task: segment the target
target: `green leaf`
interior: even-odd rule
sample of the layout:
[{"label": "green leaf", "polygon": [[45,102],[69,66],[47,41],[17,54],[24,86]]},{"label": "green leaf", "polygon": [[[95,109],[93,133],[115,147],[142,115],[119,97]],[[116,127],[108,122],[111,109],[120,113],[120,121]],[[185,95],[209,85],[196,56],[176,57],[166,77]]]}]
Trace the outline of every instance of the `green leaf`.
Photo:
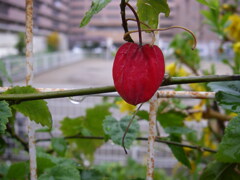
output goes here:
[{"label": "green leaf", "polygon": [[136,115],[142,120],[148,120],[149,119],[149,115],[148,111],[143,110],[139,110],[141,111],[138,111]]},{"label": "green leaf", "polygon": [[41,133],[50,133],[51,131],[51,129],[47,127],[42,128],[38,129],[34,132]]},{"label": "green leaf", "polygon": [[46,153],[40,152],[38,152],[37,155],[37,167],[38,175],[42,174],[45,170],[46,169],[53,167],[56,165],[56,162],[52,156]]},{"label": "green leaf", "polygon": [[60,122],[61,126],[60,129],[65,136],[72,136],[76,135],[81,134],[82,130],[84,127],[83,125],[84,117],[81,116],[81,117],[72,118],[66,117]]},{"label": "green leaf", "polygon": [[8,170],[7,175],[6,175],[9,180],[24,180],[28,177],[29,171],[29,164],[25,162],[18,162],[20,163],[15,163],[10,166]]},{"label": "green leaf", "polygon": [[89,23],[93,15],[96,14],[102,10],[107,4],[111,2],[111,0],[92,0],[92,3],[90,8],[85,14],[80,24],[80,27],[83,27]]},{"label": "green leaf", "polygon": [[[179,162],[180,162],[187,167],[191,169],[191,166],[187,156],[184,150],[183,151],[183,147],[173,145],[169,144],[168,145],[171,150],[173,154]],[[181,142],[181,138],[177,136],[171,135],[170,138],[171,141],[177,142]]]},{"label": "green leaf", "polygon": [[[127,127],[132,117],[131,116],[127,116],[123,117],[120,121],[117,121],[114,117],[110,116],[107,116],[103,122],[103,124],[104,132],[111,137],[112,140],[115,144],[122,145],[122,138]],[[139,130],[139,125],[137,121],[135,120],[134,119],[131,125],[125,138],[125,147],[128,148],[130,147],[133,142],[136,138],[138,134]]]},{"label": "green leaf", "polygon": [[98,105],[92,108],[87,109],[86,112],[86,117],[85,122],[84,124],[87,129],[91,131],[92,135],[96,136],[100,136],[104,135],[103,126],[102,126],[104,118],[107,116],[111,114],[109,110],[110,106],[109,104],[105,104],[101,105]]},{"label": "green leaf", "polygon": [[170,111],[159,114],[158,112],[157,119],[159,121],[163,128],[172,127],[179,127],[183,126],[183,121],[186,116],[186,115],[181,112],[173,110],[170,110]]},{"label": "green leaf", "polygon": [[0,101],[0,134],[1,134],[5,133],[6,127],[7,122],[8,124],[8,118],[12,116],[11,108],[10,108],[8,103],[5,101]]},{"label": "green leaf", "polygon": [[240,116],[236,116],[238,117],[235,117],[231,120],[225,130],[224,136],[219,146],[218,153],[217,151],[216,158],[217,160],[223,162],[233,163],[236,162],[240,163],[240,150],[239,152],[240,146],[240,123]]},{"label": "green leaf", "polygon": [[220,106],[221,106],[225,109],[238,113],[240,112],[240,108],[239,104],[240,100],[240,81],[230,81],[228,82],[217,82],[209,83],[208,85],[213,91],[217,92],[216,95],[216,99]]},{"label": "green leaf", "polygon": [[[5,161],[4,163],[0,161],[0,177],[5,176],[6,176],[6,175],[8,171],[9,167]],[[3,180],[5,180],[4,178]]]},{"label": "green leaf", "polygon": [[81,180],[103,180],[104,178],[102,174],[98,171],[94,169],[89,169],[91,170],[83,170],[81,173]]},{"label": "green leaf", "polygon": [[1,155],[5,152],[6,146],[5,140],[1,137],[0,138],[0,155]]},{"label": "green leaf", "polygon": [[[64,135],[67,136],[72,136],[77,135],[88,136],[92,135],[92,133],[89,129],[85,127],[86,120],[85,117],[81,116],[83,117],[71,118],[64,118],[64,120],[59,123],[61,123],[61,127],[60,128]],[[79,139],[72,139],[68,140],[69,144],[75,144],[78,146],[74,146],[76,149],[76,151],[79,151],[85,154],[85,155],[89,155],[92,156],[96,149],[104,143],[105,142],[97,140]],[[99,123],[97,126],[98,128],[95,129],[102,129],[102,127],[98,127],[103,125]],[[97,114],[96,112],[95,117]]]},{"label": "green leaf", "polygon": [[3,76],[7,78],[8,82],[12,83],[12,80],[10,76],[9,76],[7,71],[5,67],[5,62],[4,64],[3,60],[0,60],[0,76],[2,73]]},{"label": "green leaf", "polygon": [[74,167],[72,166],[58,165],[56,166],[46,170],[39,178],[39,180],[81,180],[80,174],[78,170]]},{"label": "green leaf", "polygon": [[97,149],[98,148],[103,144],[104,144],[104,141],[102,140],[97,140],[81,139],[77,139],[73,140],[69,140],[70,143],[75,143],[77,145],[77,149],[75,149],[79,152],[81,152],[88,156],[89,156],[90,159],[93,158],[94,153]]},{"label": "green leaf", "polygon": [[[31,101],[27,101],[21,102],[19,104],[15,104],[11,106],[17,111],[20,112],[26,116],[31,120],[41,124],[41,125],[46,126],[50,128],[52,127],[52,117],[47,105],[47,102],[43,100],[35,100]],[[23,94],[34,93],[38,93],[38,91],[34,88],[30,86],[21,87],[17,86],[14,87],[6,91],[5,94]]]},{"label": "green leaf", "polygon": [[185,127],[166,127],[164,130],[166,133],[171,134],[179,135],[192,133],[195,132],[195,131],[189,128]]},{"label": "green leaf", "polygon": [[214,161],[209,164],[208,165],[201,175],[199,180],[239,180],[239,175],[235,170],[236,164],[223,163],[215,161]]},{"label": "green leaf", "polygon": [[[170,9],[168,5],[167,0],[137,0],[137,13],[139,17],[140,21],[141,21],[145,23],[151,27],[152,29],[156,29],[158,26],[159,14],[164,12],[165,16],[169,16],[170,13]],[[145,30],[147,28],[143,26]]]},{"label": "green leaf", "polygon": [[64,138],[53,138],[51,139],[52,147],[56,153],[60,156],[64,156],[67,149],[67,144]]},{"label": "green leaf", "polygon": [[219,7],[219,0],[197,0],[198,2],[204,5],[210,7],[208,8],[213,8],[214,9],[218,7]]},{"label": "green leaf", "polygon": [[76,164],[73,160],[65,158],[57,157],[55,157],[51,155],[44,152],[40,152],[42,151],[38,152],[37,153],[37,165],[38,175],[39,175],[45,172],[45,170],[53,167],[57,165],[70,166],[76,166]]}]

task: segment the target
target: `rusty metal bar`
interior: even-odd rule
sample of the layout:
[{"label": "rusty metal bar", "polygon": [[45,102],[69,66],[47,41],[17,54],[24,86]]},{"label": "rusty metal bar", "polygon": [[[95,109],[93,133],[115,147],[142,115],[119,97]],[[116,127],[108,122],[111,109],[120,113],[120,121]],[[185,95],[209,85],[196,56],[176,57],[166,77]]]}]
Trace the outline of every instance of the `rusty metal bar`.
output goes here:
[{"label": "rusty metal bar", "polygon": [[213,99],[215,98],[215,94],[217,93],[213,92],[209,92],[187,91],[157,91],[157,97],[160,98],[183,98],[200,99]]},{"label": "rusty metal bar", "polygon": [[[25,32],[26,48],[26,66],[27,70],[26,79],[26,85],[31,85],[33,80],[33,58],[32,60],[33,54],[33,0],[26,0],[26,28]],[[30,179],[33,180],[37,180],[37,169],[36,156],[35,137],[35,123],[29,120],[28,118],[28,137],[29,149],[30,169]]]},{"label": "rusty metal bar", "polygon": [[157,93],[155,93],[155,95],[151,98],[150,102],[149,119],[149,128],[148,145],[147,163],[147,171],[146,180],[153,180],[154,176],[154,145],[156,134],[156,113],[158,108],[158,104]]}]

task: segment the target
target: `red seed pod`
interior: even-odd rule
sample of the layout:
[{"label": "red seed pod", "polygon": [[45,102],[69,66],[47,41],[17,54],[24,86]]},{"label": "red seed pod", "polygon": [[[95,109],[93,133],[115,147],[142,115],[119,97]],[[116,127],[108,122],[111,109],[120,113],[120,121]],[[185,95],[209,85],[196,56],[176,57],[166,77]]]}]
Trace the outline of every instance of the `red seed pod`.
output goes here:
[{"label": "red seed pod", "polygon": [[151,46],[147,44],[143,46],[139,46],[138,44],[132,43],[126,43],[121,46],[117,52],[114,62],[112,71],[115,88],[122,98],[128,103],[134,105],[148,101],[154,94],[157,90],[161,84],[164,77],[165,70],[164,57],[159,47],[155,45]]}]

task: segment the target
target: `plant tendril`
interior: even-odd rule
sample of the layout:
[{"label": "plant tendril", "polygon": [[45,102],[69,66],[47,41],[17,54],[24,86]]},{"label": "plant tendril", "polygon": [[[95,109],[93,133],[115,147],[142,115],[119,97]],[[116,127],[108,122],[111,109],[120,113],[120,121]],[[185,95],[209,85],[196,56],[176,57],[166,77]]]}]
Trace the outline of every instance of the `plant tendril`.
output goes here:
[{"label": "plant tendril", "polygon": [[[184,30],[191,34],[194,40],[193,46],[192,49],[193,50],[195,49],[197,44],[197,40],[196,37],[192,31],[184,27],[180,26],[171,26],[166,28],[152,29],[144,29],[140,31],[165,31],[171,29],[179,28]],[[137,30],[133,30],[135,31],[130,31],[124,34],[124,37],[132,33],[135,33],[139,31]]]},{"label": "plant tendril", "polygon": [[[154,31],[151,31],[152,35],[152,43],[151,41],[150,46],[153,46],[156,39]],[[139,21],[139,22],[148,28],[151,29],[151,27],[145,23],[141,21]],[[128,20],[132,21],[136,21],[135,22],[138,20],[131,18],[127,18],[126,21],[130,21]]]},{"label": "plant tendril", "polygon": [[140,105],[134,113],[126,129],[122,138],[122,146],[125,152],[126,155],[127,153],[127,151],[124,143],[125,139],[125,138],[132,123],[137,113],[140,109],[144,103],[140,104]]}]

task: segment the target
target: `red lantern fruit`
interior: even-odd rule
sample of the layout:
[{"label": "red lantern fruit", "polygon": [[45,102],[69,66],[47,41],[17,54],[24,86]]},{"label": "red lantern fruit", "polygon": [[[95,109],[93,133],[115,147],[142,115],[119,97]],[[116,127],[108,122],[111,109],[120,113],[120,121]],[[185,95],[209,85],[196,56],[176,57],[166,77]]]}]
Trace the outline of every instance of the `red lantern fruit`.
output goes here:
[{"label": "red lantern fruit", "polygon": [[115,88],[122,98],[128,103],[134,105],[148,101],[154,94],[157,90],[161,84],[164,77],[165,70],[164,57],[162,52],[158,46],[154,45],[152,46],[148,44],[141,46],[137,44],[133,43],[126,43],[121,46],[117,52],[114,62],[112,71]]}]

